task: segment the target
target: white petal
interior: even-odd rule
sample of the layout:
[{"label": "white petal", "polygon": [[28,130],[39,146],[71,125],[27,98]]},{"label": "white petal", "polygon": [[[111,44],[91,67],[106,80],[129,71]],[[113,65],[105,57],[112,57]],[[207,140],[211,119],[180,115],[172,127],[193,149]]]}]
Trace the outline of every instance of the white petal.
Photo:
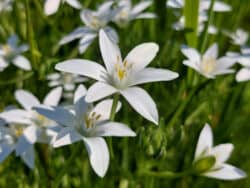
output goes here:
[{"label": "white petal", "polygon": [[93,13],[91,10],[85,9],[80,12],[80,17],[82,21],[82,23],[83,21],[85,25],[91,28],[92,27]]},{"label": "white petal", "polygon": [[82,75],[88,77],[101,81],[105,80],[106,72],[106,70],[99,64],[98,63],[87,60],[76,59],[72,59],[72,60],[63,61],[63,62],[57,64],[55,68],[60,71],[76,74]]},{"label": "white petal", "polygon": [[80,41],[79,44],[79,52],[80,54],[84,53],[87,49],[92,43],[97,36],[97,34],[95,33],[91,33],[84,35]]},{"label": "white petal", "polygon": [[138,3],[136,6],[135,5],[131,11],[131,14],[135,15],[140,13],[150,6],[152,3],[151,1],[146,1]]},{"label": "white petal", "polygon": [[167,3],[167,7],[174,8],[181,8],[185,5],[184,4],[183,0],[168,0]]},{"label": "white petal", "polygon": [[105,32],[109,38],[112,42],[117,43],[119,42],[119,38],[117,32],[112,28],[108,26],[104,28],[103,28]]},{"label": "white petal", "polygon": [[184,60],[183,63],[185,65],[193,69],[202,74],[202,70],[201,72],[199,65],[197,64],[201,62],[197,62],[188,60]]},{"label": "white petal", "polygon": [[138,17],[137,15],[135,19],[150,19],[157,18],[157,15],[153,13],[142,13],[138,15]]},{"label": "white petal", "polygon": [[31,70],[31,66],[29,60],[25,57],[21,55],[17,56],[12,60],[14,65],[15,65],[21,69],[28,71]]},{"label": "white petal", "polygon": [[153,60],[157,53],[159,49],[159,46],[155,43],[144,43],[137,46],[131,50],[125,59],[128,63],[133,65],[132,69],[133,68],[135,70],[140,70],[144,68]]},{"label": "white petal", "polygon": [[221,169],[215,171],[211,171],[203,174],[205,176],[212,178],[220,179],[225,180],[235,180],[245,178],[247,176],[245,172],[240,169],[233,166],[232,165],[224,164]]},{"label": "white petal", "polygon": [[59,8],[60,2],[62,0],[46,0],[45,3],[44,8],[46,16],[47,15],[51,15],[57,12],[58,8]]},{"label": "white petal", "polygon": [[195,160],[199,159],[203,153],[204,152],[209,149],[212,148],[213,142],[213,136],[211,128],[209,124],[205,124],[205,125],[201,132],[199,136],[198,142],[196,147],[195,156]]},{"label": "white petal", "polygon": [[98,136],[109,136],[124,137],[128,136],[132,137],[136,136],[136,133],[130,129],[130,128],[125,125],[121,123],[113,122],[107,122],[109,123],[102,124],[97,126],[95,130],[95,135]]},{"label": "white petal", "polygon": [[210,47],[209,48],[205,53],[203,56],[203,57],[208,58],[215,58],[215,60],[218,56],[218,46],[216,42],[215,44],[214,44]]},{"label": "white petal", "polygon": [[33,169],[34,167],[34,160],[35,162],[34,158],[35,158],[34,150],[33,146],[31,147],[23,153],[20,155],[22,159],[29,168]]},{"label": "white petal", "polygon": [[27,91],[23,90],[17,90],[15,93],[15,97],[17,101],[21,104],[23,108],[27,110],[31,110],[32,108],[32,107],[40,105],[40,103],[38,99],[31,93]]},{"label": "white petal", "polygon": [[58,105],[62,95],[62,87],[58,87],[56,88],[51,90],[46,96],[43,102],[43,104],[51,106],[56,106]]},{"label": "white petal", "polygon": [[24,110],[18,109],[15,109],[11,110],[0,113],[0,118],[4,119],[5,121],[9,123],[26,124],[30,124],[32,123],[30,119],[30,113]]},{"label": "white petal", "polygon": [[9,66],[9,64],[4,58],[0,57],[0,73],[2,71]]},{"label": "white petal", "polygon": [[33,143],[32,143],[23,135],[19,137],[17,142],[16,145],[15,152],[16,150],[16,156],[19,156],[23,153],[29,149],[33,146]]},{"label": "white petal", "polygon": [[224,12],[231,11],[232,10],[231,6],[228,5],[228,4],[221,2],[217,1],[214,3],[213,10],[213,11],[218,12]]},{"label": "white petal", "polygon": [[229,159],[230,156],[233,150],[234,146],[231,144],[221,144],[217,146],[213,147],[210,153],[216,157],[216,162],[215,167],[217,164],[220,165]]},{"label": "white petal", "polygon": [[80,135],[71,127],[68,127],[64,128],[60,131],[56,137],[54,142],[52,144],[54,148],[59,147],[71,144],[78,141],[82,139],[81,135]]},{"label": "white petal", "polygon": [[[93,113],[95,113],[99,115],[100,115],[99,121],[108,120],[110,117],[111,110],[113,102],[113,100],[111,99],[106,99],[108,100],[104,100],[100,102],[91,110],[90,115]],[[121,102],[118,102],[117,108],[116,111],[117,113],[120,109],[121,107]]]},{"label": "white petal", "polygon": [[112,73],[115,65],[116,63],[120,63],[122,60],[120,50],[118,46],[112,41],[111,40],[107,35],[104,30],[100,30],[99,35],[99,43],[102,56],[104,62],[107,69],[109,73]]},{"label": "white petal", "polygon": [[13,145],[9,145],[9,144],[3,142],[3,143],[0,144],[0,163],[4,161],[12,152],[14,150],[14,146]]},{"label": "white petal", "polygon": [[41,134],[41,129],[36,127],[37,126],[31,126],[27,127],[25,130],[24,128],[23,134],[26,138],[29,143],[34,144],[38,139],[38,138]]},{"label": "white petal", "polygon": [[201,61],[201,57],[199,52],[195,49],[194,48],[182,47],[181,52],[191,61],[195,62],[199,62]]},{"label": "white petal", "polygon": [[107,84],[108,83],[101,82],[97,82],[94,84],[88,89],[86,97],[86,101],[89,102],[94,102],[103,98],[111,95],[117,92],[117,89],[112,86]]},{"label": "white petal", "polygon": [[81,38],[90,33],[92,32],[86,27],[79,27],[73,31],[69,34],[64,37],[60,40],[59,45],[63,45],[72,41],[76,39]]},{"label": "white petal", "polygon": [[80,2],[76,0],[66,0],[67,3],[71,6],[77,9],[81,9],[81,7],[82,7]]},{"label": "white petal", "polygon": [[245,81],[249,81],[250,79],[250,69],[248,68],[242,68],[236,75],[236,80],[239,82]]},{"label": "white petal", "polygon": [[178,77],[179,76],[178,73],[176,73],[172,71],[163,69],[147,68],[136,73],[134,79],[133,77],[132,85],[135,85],[145,83],[153,82],[168,81],[172,80]]},{"label": "white petal", "polygon": [[74,123],[74,119],[75,119],[74,115],[67,110],[63,108],[59,107],[54,107],[40,106],[38,107],[34,107],[34,110],[38,112],[39,114],[44,115],[44,116],[65,126],[70,126]]},{"label": "white petal", "polygon": [[86,145],[90,160],[91,165],[96,174],[101,177],[105,177],[103,176],[105,175],[109,165],[109,153],[107,145],[104,139],[100,137],[95,137],[91,138],[84,138],[85,145]]},{"label": "white petal", "polygon": [[231,57],[224,56],[224,57],[219,58],[217,61],[217,68],[220,69],[226,69],[232,66],[236,63],[236,59]]},{"label": "white petal", "polygon": [[158,121],[159,117],[158,118],[158,113],[155,102],[152,99],[145,90],[142,89],[138,87],[132,87],[125,90],[121,91],[121,93],[133,108],[141,115],[145,118],[154,123],[158,125]]},{"label": "white petal", "polygon": [[80,98],[85,96],[87,92],[87,91],[86,87],[84,85],[80,84],[77,88],[74,94],[74,103],[76,103]]}]

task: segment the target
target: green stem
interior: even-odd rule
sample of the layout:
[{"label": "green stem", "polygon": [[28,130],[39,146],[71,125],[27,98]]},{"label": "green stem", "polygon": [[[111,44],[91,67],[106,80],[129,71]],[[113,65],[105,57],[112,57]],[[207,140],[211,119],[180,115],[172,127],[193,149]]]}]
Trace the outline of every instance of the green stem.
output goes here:
[{"label": "green stem", "polygon": [[[114,97],[111,110],[110,117],[110,121],[114,121],[115,120],[115,116],[117,107],[119,100],[119,93],[118,93],[114,95]],[[114,157],[114,153],[112,143],[112,138],[110,138],[112,137],[108,138],[108,143],[110,152],[110,156],[112,160]]]},{"label": "green stem", "polygon": [[20,77],[6,81],[2,82],[0,82],[0,86],[14,84],[25,80],[30,78],[33,74],[33,72],[30,72],[24,75],[21,76],[23,77]]},{"label": "green stem", "polygon": [[204,53],[206,48],[208,37],[208,30],[210,25],[211,25],[213,18],[214,13],[213,10],[215,0],[212,0],[209,8],[209,15],[208,20],[206,24],[205,29],[202,36],[202,40],[200,41],[202,41],[200,49],[201,53]]},{"label": "green stem", "polygon": [[147,176],[161,178],[167,178],[171,179],[178,178],[189,175],[193,174],[191,172],[191,171],[178,172],[164,171],[159,172],[149,171],[143,171],[139,173],[141,174],[139,175],[143,176]]},{"label": "green stem", "polygon": [[178,107],[178,108],[170,120],[168,124],[168,126],[169,128],[174,126],[175,123],[179,117],[183,112],[186,108],[192,99],[195,94],[196,94],[209,83],[210,80],[208,80],[204,82],[192,89],[189,94],[185,101],[182,102]]},{"label": "green stem", "polygon": [[69,159],[65,161],[67,162],[66,163],[64,167],[57,176],[53,185],[53,188],[55,188],[59,187],[59,186],[62,181],[62,179],[66,172],[70,171],[71,166],[70,166],[75,159],[77,155],[80,150],[80,148],[81,144],[79,144],[73,148],[73,151]]},{"label": "green stem", "polygon": [[119,93],[118,93],[114,95],[114,97],[111,110],[110,117],[110,121],[114,121],[115,120],[115,116],[118,103],[119,99]]}]

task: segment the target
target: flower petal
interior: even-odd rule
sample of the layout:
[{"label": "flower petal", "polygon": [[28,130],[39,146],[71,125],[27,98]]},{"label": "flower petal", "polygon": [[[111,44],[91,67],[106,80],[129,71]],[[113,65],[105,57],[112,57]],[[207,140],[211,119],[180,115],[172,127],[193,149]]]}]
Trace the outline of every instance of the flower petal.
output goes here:
[{"label": "flower petal", "polygon": [[[99,121],[108,120],[110,118],[111,108],[112,108],[113,100],[111,99],[106,99],[108,100],[104,100],[100,102],[91,110],[90,115],[94,113],[100,115]],[[121,106],[121,102],[119,100],[116,111],[117,112],[120,110]]]},{"label": "flower petal", "polygon": [[109,165],[109,153],[107,145],[104,139],[100,137],[88,137],[90,138],[85,138],[83,139],[87,148],[87,149],[89,156],[91,165],[96,174],[101,177],[105,177],[103,176],[105,175]]},{"label": "flower petal", "polygon": [[112,41],[111,40],[107,35],[104,30],[100,30],[99,35],[99,43],[102,56],[104,62],[108,72],[111,73],[113,72],[115,64],[117,63],[121,63],[122,60],[120,50],[118,46]]},{"label": "flower petal", "polygon": [[44,106],[41,106],[37,107],[32,108],[40,114],[43,115],[48,118],[55,121],[60,124],[66,126],[71,126],[74,122],[74,118],[75,118],[73,114],[69,111],[63,108],[59,107],[52,107]]},{"label": "flower petal", "polygon": [[84,85],[80,84],[77,88],[74,94],[74,103],[76,103],[80,98],[85,96],[87,92],[87,91],[86,87]]},{"label": "flower petal", "polygon": [[214,43],[211,47],[210,46],[208,50],[207,48],[207,50],[203,56],[203,57],[208,58],[215,58],[215,60],[218,56],[218,46],[216,42],[215,45]]},{"label": "flower petal", "polygon": [[203,174],[205,176],[212,178],[220,179],[225,180],[235,180],[245,178],[247,176],[245,172],[240,169],[228,164],[223,164],[222,168],[221,168],[217,170],[208,172]]},{"label": "flower petal", "polygon": [[78,141],[82,139],[81,135],[80,135],[71,127],[65,127],[67,128],[63,128],[58,134],[55,138],[55,140],[52,144],[54,148],[59,147],[71,144]]},{"label": "flower petal", "polygon": [[46,16],[47,15],[51,15],[57,12],[58,8],[59,8],[60,2],[62,0],[46,0],[45,3],[44,8]]},{"label": "flower petal", "polygon": [[4,142],[0,144],[0,163],[6,159],[12,152],[14,150],[14,146],[6,143]]},{"label": "flower petal", "polygon": [[31,147],[33,146],[33,143],[32,143],[26,138],[27,137],[23,135],[19,137],[17,142],[16,145],[15,152],[16,150],[16,156],[19,156],[26,151]]},{"label": "flower petal", "polygon": [[16,99],[23,108],[27,110],[31,110],[32,108],[32,107],[40,105],[40,103],[38,99],[31,93],[27,91],[23,90],[17,90],[15,93],[15,97]]},{"label": "flower petal", "polygon": [[200,69],[199,64],[198,66],[198,62],[188,60],[184,60],[183,63],[185,65],[193,69],[201,74],[203,74],[201,70]]},{"label": "flower petal", "polygon": [[219,58],[217,61],[217,69],[226,69],[232,66],[236,63],[236,59],[231,57],[224,56],[224,57]]},{"label": "flower petal", "polygon": [[71,6],[77,9],[81,9],[82,7],[81,3],[79,1],[75,0],[66,0],[67,3]]},{"label": "flower petal", "polygon": [[150,6],[152,3],[151,1],[143,1],[145,2],[141,2],[136,5],[132,8],[131,13],[132,15],[136,15],[140,13]]},{"label": "flower petal", "polygon": [[14,109],[12,110],[5,111],[1,113],[0,114],[0,118],[4,119],[7,123],[11,123],[24,124],[30,124],[32,123],[30,119],[30,113],[24,110],[18,109]]},{"label": "flower petal", "polygon": [[137,15],[135,19],[150,19],[157,18],[157,15],[153,13],[142,13],[138,15],[138,17]]},{"label": "flower petal", "polygon": [[62,95],[62,87],[59,87],[52,89],[46,96],[43,102],[43,104],[51,106],[56,106],[58,105]]},{"label": "flower petal", "polygon": [[163,69],[147,68],[136,73],[135,77],[134,77],[131,85],[135,85],[145,83],[154,82],[165,81],[169,81],[174,79],[178,77],[179,76],[178,73],[176,73],[172,71]]},{"label": "flower petal", "polygon": [[157,125],[158,125],[158,121],[159,117],[158,118],[158,113],[155,102],[152,99],[145,90],[142,89],[138,87],[132,87],[125,90],[121,91],[121,93],[129,103],[134,109],[136,111],[145,118],[154,123]]},{"label": "flower petal", "polygon": [[35,168],[34,167],[34,163],[35,159],[34,161],[35,156],[34,152],[34,148],[33,146],[31,147],[20,155],[20,156],[27,166],[31,169]]},{"label": "flower petal", "polygon": [[239,82],[246,81],[250,80],[250,69],[248,68],[244,68],[240,69],[240,70],[236,75],[236,80]]},{"label": "flower petal", "polygon": [[129,136],[133,137],[136,136],[136,133],[130,129],[130,128],[125,125],[121,123],[113,122],[107,122],[109,123],[102,124],[96,127],[95,131],[95,135],[98,136],[109,136],[124,137]]},{"label": "flower petal", "polygon": [[16,56],[13,60],[12,59],[14,65],[15,65],[21,69],[28,71],[31,70],[31,65],[28,59],[25,57],[21,55]]},{"label": "flower petal", "polygon": [[88,33],[92,33],[92,32],[89,28],[85,27],[79,27],[67,35],[62,38],[59,43],[59,45],[63,45],[72,41],[76,39],[84,37],[84,36],[90,34]]},{"label": "flower petal", "polygon": [[210,125],[206,123],[199,136],[198,142],[196,147],[195,156],[195,160],[199,159],[204,152],[209,149],[212,148],[213,142],[213,136],[212,131]]},{"label": "flower petal", "polygon": [[79,44],[79,52],[80,54],[84,53],[87,49],[92,43],[97,36],[97,34],[95,33],[91,33],[84,35],[80,41]]},{"label": "flower petal", "polygon": [[232,7],[231,6],[227,4],[222,2],[217,1],[214,3],[213,10],[213,11],[218,12],[227,12],[232,10]]},{"label": "flower petal", "polygon": [[64,62],[58,63],[55,67],[55,69],[61,71],[76,74],[82,75],[88,77],[101,81],[105,80],[106,72],[106,70],[100,65],[98,63],[87,60],[75,59],[71,59],[73,60],[62,61]]},{"label": "flower petal", "polygon": [[151,42],[147,43],[144,43],[137,46],[131,50],[125,59],[129,64],[133,64],[132,65],[133,70],[138,71],[143,69],[144,68],[153,60],[157,53],[159,49],[159,47],[156,43],[152,43]]},{"label": "flower petal", "polygon": [[234,147],[233,144],[221,144],[217,146],[213,147],[210,153],[214,156],[216,157],[216,162],[215,166],[217,165],[221,165],[223,163],[228,160],[232,152]]},{"label": "flower petal", "polygon": [[117,93],[117,89],[112,86],[107,84],[108,83],[101,82],[97,82],[91,86],[88,90],[86,96],[86,101],[90,103],[90,102],[94,102],[103,98],[111,95],[115,93],[116,91]]},{"label": "flower petal", "polygon": [[201,56],[199,52],[195,49],[194,48],[182,47],[181,51],[190,61],[195,62],[197,63],[201,61]]}]

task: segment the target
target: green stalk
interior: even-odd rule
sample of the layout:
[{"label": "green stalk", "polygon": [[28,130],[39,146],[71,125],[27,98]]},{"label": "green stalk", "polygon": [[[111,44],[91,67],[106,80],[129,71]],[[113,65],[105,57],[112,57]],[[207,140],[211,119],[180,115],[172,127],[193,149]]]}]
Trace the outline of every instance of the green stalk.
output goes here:
[{"label": "green stalk", "polygon": [[59,187],[59,186],[62,181],[63,176],[67,173],[66,172],[70,171],[70,168],[73,168],[70,166],[75,159],[77,155],[80,150],[80,148],[81,144],[77,143],[79,144],[73,148],[73,151],[69,159],[65,161],[67,162],[66,163],[64,167],[57,176],[53,185],[53,188],[55,188]]},{"label": "green stalk", "polygon": [[27,38],[28,39],[31,53],[32,66],[35,70],[39,70],[38,63],[40,55],[39,51],[38,51],[36,42],[34,36],[33,25],[31,20],[31,16],[29,4],[29,0],[25,0],[25,6],[26,16]]},{"label": "green stalk", "polygon": [[174,126],[175,123],[179,117],[185,110],[188,105],[194,96],[195,95],[203,88],[208,84],[210,80],[208,80],[204,82],[197,86],[191,90],[188,96],[185,100],[186,101],[182,101],[180,105],[179,104],[178,108],[170,120],[168,124],[168,126],[169,128]]},{"label": "green stalk", "polygon": [[209,8],[209,17],[205,27],[205,29],[202,36],[202,40],[200,41],[202,41],[200,49],[201,53],[204,53],[205,52],[208,39],[208,29],[212,22],[214,14],[213,9],[215,1],[216,0],[212,0]]},{"label": "green stalk", "polygon": [[[117,107],[119,100],[119,93],[118,93],[114,95],[114,97],[111,110],[110,117],[110,121],[114,121],[115,120],[115,116]],[[110,152],[110,156],[112,160],[114,157],[114,153],[112,143],[112,138],[108,138],[108,143]]]},{"label": "green stalk", "polygon": [[193,173],[190,171],[179,172],[165,171],[158,172],[150,171],[143,171],[139,173],[139,175],[144,176],[154,177],[161,178],[167,178],[169,179],[180,178],[184,176],[190,175]]}]

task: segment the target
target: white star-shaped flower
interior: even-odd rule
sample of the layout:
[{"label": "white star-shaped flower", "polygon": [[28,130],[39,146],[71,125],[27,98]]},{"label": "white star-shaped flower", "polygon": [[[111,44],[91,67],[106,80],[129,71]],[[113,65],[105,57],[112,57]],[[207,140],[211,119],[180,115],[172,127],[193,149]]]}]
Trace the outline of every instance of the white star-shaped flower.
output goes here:
[{"label": "white star-shaped flower", "polygon": [[89,88],[85,99],[89,102],[93,102],[101,99],[116,93],[120,93],[130,104],[137,112],[150,121],[151,121],[158,125],[158,114],[156,106],[149,94],[144,90],[135,86],[137,85],[150,82],[167,81],[172,80],[178,77],[178,74],[169,70],[150,68],[145,68],[155,57],[159,49],[158,45],[152,42],[140,44],[130,51],[126,58],[122,61],[121,53],[119,47],[109,39],[105,32],[101,29],[100,34],[99,41],[101,52],[105,65],[106,69],[98,63],[87,60],[75,59],[63,62],[56,65],[56,70],[82,75],[94,79],[98,81]]},{"label": "white star-shaped flower", "polygon": [[122,26],[127,24],[131,21],[137,19],[149,19],[156,18],[156,15],[153,13],[148,13],[150,12],[143,13],[143,11],[149,7],[152,3],[152,1],[147,1],[149,0],[139,2],[139,3],[134,6],[132,6],[132,4],[131,0],[122,0],[118,2],[117,1],[117,5],[116,9],[118,9],[118,14],[114,17],[113,21],[119,25]]},{"label": "white star-shaped flower", "polygon": [[59,45],[63,45],[77,39],[80,39],[78,49],[80,54],[84,53],[86,50],[92,43],[97,37],[100,29],[104,29],[112,40],[115,42],[118,42],[118,36],[115,30],[107,25],[119,11],[112,9],[113,1],[108,1],[99,6],[99,7],[96,12],[88,9],[81,10],[80,17],[85,26],[76,28],[74,31],[64,37],[60,40]]},{"label": "white star-shaped flower", "polygon": [[[67,109],[59,107],[37,107],[35,108],[37,112],[58,123],[63,126],[62,130],[58,134],[53,145],[54,147],[58,147],[66,145],[71,144],[78,141],[83,141],[85,144],[89,155],[91,166],[98,176],[102,177],[105,175],[109,165],[109,153],[107,145],[105,141],[102,137],[105,136],[116,136],[120,137],[129,136],[136,136],[136,134],[129,128],[125,125],[121,123],[108,121],[110,114],[112,106],[113,100],[105,100],[99,103],[94,107],[90,104],[86,103],[85,99],[85,95],[86,91],[81,84],[75,92],[74,100],[74,104],[73,109]],[[122,105],[118,103],[117,112]]]},{"label": "white star-shaped flower", "polygon": [[233,145],[229,143],[225,144],[221,144],[213,147],[213,136],[211,128],[207,123],[202,130],[200,134],[196,148],[194,160],[193,164],[196,170],[200,171],[200,175],[212,178],[220,179],[225,180],[234,180],[244,178],[246,177],[246,173],[240,169],[226,163],[226,162],[229,158],[231,154],[233,149]]},{"label": "white star-shaped flower", "polygon": [[7,44],[1,45],[0,46],[0,72],[2,71],[9,66],[10,63],[12,63],[19,68],[26,71],[31,70],[31,66],[29,60],[20,53],[22,53],[27,51],[28,50],[28,46],[26,44],[18,45],[18,41],[19,42],[17,35],[13,35],[8,39]]},{"label": "white star-shaped flower", "polygon": [[193,48],[185,47],[181,49],[182,53],[189,59],[183,61],[183,64],[190,67],[195,70],[202,75],[208,78],[214,78],[218,75],[227,74],[233,73],[235,71],[231,68],[236,62],[235,58],[231,58],[227,56],[224,56],[218,59],[218,46],[217,44],[213,44],[202,56],[196,49]]}]

